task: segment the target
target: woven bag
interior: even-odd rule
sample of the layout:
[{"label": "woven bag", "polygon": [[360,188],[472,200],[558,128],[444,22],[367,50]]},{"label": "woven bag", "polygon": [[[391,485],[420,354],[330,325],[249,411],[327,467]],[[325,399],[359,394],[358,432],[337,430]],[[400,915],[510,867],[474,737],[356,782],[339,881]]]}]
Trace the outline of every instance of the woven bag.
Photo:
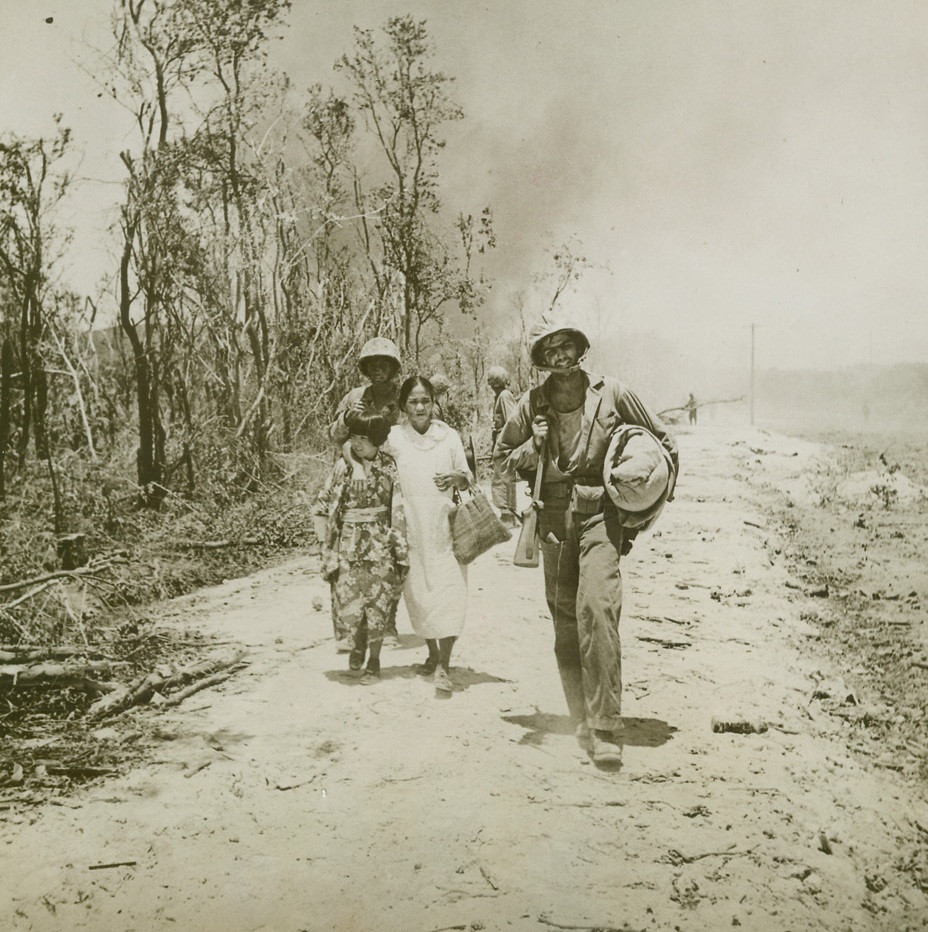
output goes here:
[{"label": "woven bag", "polygon": [[459,563],[467,565],[478,556],[495,546],[510,539],[512,534],[502,523],[495,513],[486,497],[478,490],[472,490],[468,493],[462,494],[456,490],[454,498],[455,506],[450,516],[452,536],[452,546],[454,554]]}]

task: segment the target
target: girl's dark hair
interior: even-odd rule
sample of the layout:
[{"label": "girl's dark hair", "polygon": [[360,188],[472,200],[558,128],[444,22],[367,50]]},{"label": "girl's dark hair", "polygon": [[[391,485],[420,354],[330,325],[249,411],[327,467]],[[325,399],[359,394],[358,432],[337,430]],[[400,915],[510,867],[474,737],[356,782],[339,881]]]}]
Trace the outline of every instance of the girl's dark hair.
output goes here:
[{"label": "girl's dark hair", "polygon": [[365,414],[351,411],[345,413],[345,424],[351,435],[362,436],[368,439],[373,444],[379,447],[385,442],[389,434],[391,424],[386,418],[378,414]]},{"label": "girl's dark hair", "polygon": [[404,408],[407,403],[412,391],[417,385],[423,387],[428,394],[431,401],[435,401],[436,396],[434,387],[429,379],[421,375],[414,375],[407,378],[400,387],[398,399],[399,406]]}]

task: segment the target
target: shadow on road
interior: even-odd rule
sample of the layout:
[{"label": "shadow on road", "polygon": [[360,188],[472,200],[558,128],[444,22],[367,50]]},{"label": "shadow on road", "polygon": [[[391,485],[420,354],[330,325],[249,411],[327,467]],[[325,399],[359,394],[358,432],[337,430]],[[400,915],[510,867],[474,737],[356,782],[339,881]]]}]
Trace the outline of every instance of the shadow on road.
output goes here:
[{"label": "shadow on road", "polygon": [[[511,681],[486,672],[476,671],[469,667],[462,668],[451,666],[451,675],[455,692],[464,691],[472,686],[490,683],[507,683]],[[417,679],[429,683],[431,678],[419,676],[417,672],[418,663],[409,665],[381,666],[380,680],[403,679]],[[358,685],[363,671],[351,671],[346,669],[324,671],[325,677],[330,681],[350,686]]]},{"label": "shadow on road", "polygon": [[[519,741],[518,744],[541,745],[547,735],[574,735],[574,726],[569,716],[537,711],[530,715],[501,716],[504,721],[525,728],[526,732]],[[623,744],[627,746],[650,747],[659,747],[668,741],[678,729],[662,720],[649,718],[623,718],[624,731]]]}]

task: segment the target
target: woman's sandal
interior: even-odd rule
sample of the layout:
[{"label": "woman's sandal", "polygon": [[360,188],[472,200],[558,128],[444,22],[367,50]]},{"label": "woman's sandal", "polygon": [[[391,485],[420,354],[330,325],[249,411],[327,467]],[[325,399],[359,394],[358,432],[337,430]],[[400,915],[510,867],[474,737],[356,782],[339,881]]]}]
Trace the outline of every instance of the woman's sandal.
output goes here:
[{"label": "woman's sandal", "polygon": [[439,663],[438,657],[434,657],[429,656],[426,661],[416,667],[416,672],[418,675],[427,677],[433,675]]},{"label": "woman's sandal", "polygon": [[377,684],[380,680],[380,674],[368,669],[365,669],[359,681],[360,685],[365,686],[369,686]]},{"label": "woman's sandal", "polygon": [[453,692],[453,684],[448,673],[443,667],[439,667],[435,672],[434,683],[436,694],[442,698],[446,698],[451,696]]}]

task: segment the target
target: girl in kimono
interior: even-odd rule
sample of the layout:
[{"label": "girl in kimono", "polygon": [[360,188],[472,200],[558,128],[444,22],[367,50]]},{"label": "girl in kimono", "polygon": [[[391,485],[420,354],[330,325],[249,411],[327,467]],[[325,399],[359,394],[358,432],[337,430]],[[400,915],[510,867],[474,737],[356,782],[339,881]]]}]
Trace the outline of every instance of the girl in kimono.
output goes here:
[{"label": "girl in kimono", "polygon": [[336,462],[317,501],[314,518],[321,546],[323,575],[330,583],[333,614],[347,639],[349,650],[349,670],[363,671],[360,681],[364,686],[376,683],[380,676],[380,653],[388,620],[394,615],[408,568],[408,561],[404,514],[396,467],[392,458],[380,450],[389,435],[390,424],[382,415],[348,411],[344,417],[349,433],[351,469],[343,458]]}]

